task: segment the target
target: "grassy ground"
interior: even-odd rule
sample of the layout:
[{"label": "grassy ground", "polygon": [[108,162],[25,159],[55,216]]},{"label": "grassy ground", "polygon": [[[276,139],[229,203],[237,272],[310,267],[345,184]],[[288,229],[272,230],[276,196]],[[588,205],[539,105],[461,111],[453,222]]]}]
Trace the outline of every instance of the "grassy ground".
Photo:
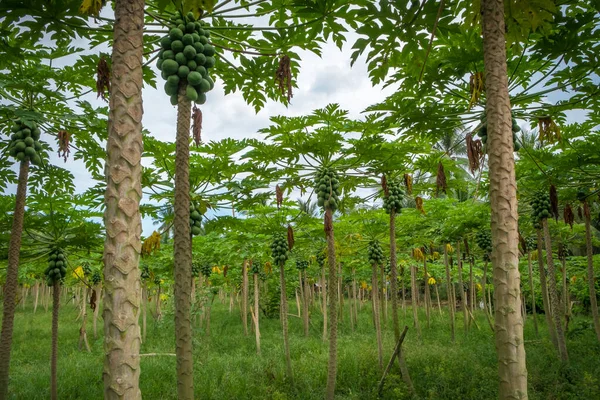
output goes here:
[{"label": "grassy ground", "polygon": [[[216,301],[213,308],[210,338],[196,326],[194,344],[196,397],[200,399],[320,399],[324,397],[327,368],[328,346],[322,340],[321,313],[315,309],[312,314],[311,338],[305,338],[302,333],[302,320],[290,316],[290,342],[295,384],[288,382],[284,375],[283,343],[278,320],[261,318],[262,356],[256,356],[254,335],[243,337],[238,309],[230,314],[227,306]],[[420,318],[423,334],[422,341],[418,340],[411,318],[405,318],[401,310],[401,323],[410,327],[405,344],[405,353],[410,374],[420,399],[492,399],[497,397],[497,371],[493,336],[483,314],[477,314],[480,330],[474,327],[466,335],[462,329],[462,314],[457,314],[457,341],[453,344],[449,340],[448,318],[436,311],[432,315],[431,328],[427,328],[424,314]],[[567,341],[572,363],[568,366],[561,366],[545,331],[537,338],[533,330],[533,320],[528,317],[525,332],[530,399],[600,399],[600,345],[596,340],[589,320],[575,318]],[[24,310],[19,306],[16,314],[11,369],[10,393],[13,399],[49,399],[49,374],[51,313],[39,308],[35,316],[30,308]],[[337,392],[338,399],[375,399],[381,372],[377,365],[377,350],[369,305],[365,304],[360,312],[358,328],[352,333],[347,312],[340,326]],[[61,308],[58,371],[59,395],[60,399],[101,399],[103,360],[102,337],[94,339],[89,325],[91,353],[77,351],[79,322],[74,322],[79,311],[70,303]],[[145,399],[176,399],[175,358],[168,356],[142,357],[141,390]],[[156,322],[149,316],[148,339],[142,346],[142,353],[174,353],[173,318],[167,305],[162,322]],[[384,388],[383,398],[390,399],[410,398],[395,366]],[[384,348],[386,363],[394,346],[390,319],[384,333]],[[291,302],[289,311],[296,312],[295,304]],[[542,315],[538,321],[543,330],[544,323]]]}]

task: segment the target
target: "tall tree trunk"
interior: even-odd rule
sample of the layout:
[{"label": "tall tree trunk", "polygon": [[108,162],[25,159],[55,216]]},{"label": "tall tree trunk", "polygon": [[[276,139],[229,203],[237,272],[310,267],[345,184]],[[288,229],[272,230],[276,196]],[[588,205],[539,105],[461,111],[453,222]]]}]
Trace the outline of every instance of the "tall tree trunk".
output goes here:
[{"label": "tall tree trunk", "polygon": [[4,298],[2,326],[0,340],[0,400],[8,399],[8,387],[10,362],[15,309],[16,307],[16,295],[18,287],[18,271],[24,215],[29,167],[29,162],[21,161],[18,182],[8,253],[8,263],[6,273],[6,278],[3,291]]},{"label": "tall tree trunk", "polygon": [[546,257],[548,269],[548,281],[549,285],[548,290],[549,298],[553,312],[553,318],[555,326],[559,352],[562,362],[568,362],[568,355],[563,327],[562,324],[558,295],[558,291],[556,281],[557,277],[552,255],[551,239],[547,219],[543,219],[541,222],[544,233],[546,252]]},{"label": "tall tree trunk", "polygon": [[451,339],[453,343],[455,340],[455,308],[453,303],[452,294],[452,287],[451,274],[449,266],[448,257],[447,245],[444,245],[444,262],[446,274],[446,283],[448,304],[450,320],[451,334]]},{"label": "tall tree trunk", "polygon": [[293,375],[291,363],[291,359],[289,342],[288,329],[288,309],[286,288],[285,275],[285,271],[284,264],[280,262],[279,264],[280,270],[281,302],[281,318],[283,334],[286,365],[286,372],[289,379],[293,381]]},{"label": "tall tree trunk", "polygon": [[467,305],[466,293],[464,290],[464,286],[462,274],[462,265],[460,241],[458,240],[456,250],[457,259],[458,279],[458,284],[459,288],[458,292],[460,295],[461,305],[463,312],[463,317],[464,329],[465,335],[468,331],[469,325],[469,318],[468,314]]},{"label": "tall tree trunk", "polygon": [[303,315],[304,333],[306,337],[309,337],[309,292],[310,290],[308,285],[308,281],[306,275],[306,268],[302,272],[303,276],[303,280],[301,280],[301,284],[304,288],[303,289]]},{"label": "tall tree trunk", "polygon": [[323,318],[323,333],[322,337],[323,341],[327,341],[328,324],[327,299],[327,293],[326,288],[329,286],[326,284],[325,271],[325,265],[323,264],[322,268],[321,291],[322,306]]},{"label": "tall tree trunk", "polygon": [[328,373],[326,391],[326,396],[327,400],[334,400],[335,396],[335,392],[337,369],[337,309],[336,305],[337,295],[336,291],[337,287],[336,283],[337,277],[334,233],[333,224],[333,213],[331,209],[325,208],[324,227],[326,237],[329,272],[327,292],[330,301],[329,310],[329,348]]},{"label": "tall tree trunk", "polygon": [[600,342],[600,318],[598,310],[597,300],[595,286],[595,282],[593,264],[593,255],[592,238],[590,218],[591,220],[589,204],[585,201],[584,206],[586,237],[587,270],[587,276],[590,301],[590,306],[597,338]]},{"label": "tall tree trunk", "polygon": [[243,260],[242,271],[242,320],[243,326],[244,336],[248,336],[248,328],[247,324],[248,308],[249,284],[248,273],[248,264],[247,260]]},{"label": "tall tree trunk", "polygon": [[144,0],[116,0],[114,6],[115,14],[108,139],[106,168],[107,184],[105,199],[106,208],[104,216],[107,235],[104,248],[105,301],[103,310],[105,337],[104,342],[105,357],[104,368],[104,399],[140,399],[139,379],[140,371],[139,352],[141,341],[138,322],[140,303],[140,281],[139,260],[142,228],[139,210],[139,203],[142,196],[141,184],[142,168],[141,164],[142,144],[142,68],[144,9]]},{"label": "tall tree trunk", "polygon": [[384,294],[385,288],[384,290],[385,285],[384,270],[383,265],[381,265],[379,270],[381,279],[380,280],[379,294],[380,298],[379,297],[380,315],[380,326],[382,320],[384,327],[387,322],[386,318],[385,303],[385,292]]},{"label": "tall tree trunk", "polygon": [[373,316],[375,327],[378,352],[378,363],[381,370],[383,369],[383,349],[382,342],[381,323],[380,312],[378,302],[379,302],[378,295],[378,286],[377,265],[373,263],[372,268],[372,292],[373,312]]},{"label": "tall tree trunk", "polygon": [[545,317],[551,340],[558,352],[558,344],[557,337],[552,315],[554,314],[549,299],[548,292],[546,275],[544,267],[543,254],[543,244],[542,230],[537,228],[537,241],[538,263],[540,278],[540,284],[544,309]]},{"label": "tall tree trunk", "polygon": [[533,271],[531,257],[531,253],[528,249],[527,253],[528,263],[529,284],[531,295],[532,309],[532,313],[534,322],[534,326],[536,337],[539,333],[537,319],[536,314],[535,295],[533,277]]},{"label": "tall tree trunk", "polygon": [[253,274],[254,280],[254,311],[255,333],[257,353],[259,356],[261,352],[260,343],[260,337],[259,318],[259,314],[260,310],[259,305],[259,297],[260,293],[258,276],[257,272]]},{"label": "tall tree trunk", "polygon": [[569,331],[568,330],[568,326],[570,318],[570,298],[569,294],[567,273],[566,262],[566,257],[561,257],[562,292],[563,290],[562,298],[565,320],[565,332]]},{"label": "tall tree trunk", "polygon": [[143,283],[142,292],[142,341],[146,343],[147,321],[147,317],[148,295],[148,291],[144,284]]},{"label": "tall tree trunk", "polygon": [[491,229],[493,249],[491,257],[492,261],[495,291],[495,337],[500,379],[499,390],[499,399],[527,398],[527,375],[520,298],[520,276],[518,266],[518,219],[512,133],[511,108],[509,96],[506,57],[504,0],[482,0],[481,5],[485,78],[487,125],[489,141],[488,153],[491,213]]},{"label": "tall tree trunk", "polygon": [[424,290],[424,294],[426,310],[427,324],[427,328],[430,328],[430,322],[431,302],[430,289],[428,279],[429,279],[427,267],[427,263],[426,258],[428,257],[424,254],[424,258],[423,262],[424,272],[423,270],[424,276],[424,282],[425,286]]},{"label": "tall tree trunk", "polygon": [[418,296],[418,291],[416,277],[416,267],[411,265],[410,267],[411,271],[411,302],[413,314],[414,324],[415,328],[416,327],[419,339],[421,338],[421,331],[418,316],[418,312],[416,300]]},{"label": "tall tree trunk", "polygon": [[35,296],[33,313],[35,314],[37,309],[39,297],[40,286],[41,286],[39,282],[36,281],[34,288],[35,290]]},{"label": "tall tree trunk", "polygon": [[85,344],[86,351],[91,352],[91,351],[87,337],[87,295],[88,289],[86,286],[83,290],[81,306],[82,308],[82,324],[80,328],[80,334],[78,347],[80,351]]},{"label": "tall tree trunk", "polygon": [[191,103],[186,96],[186,86],[182,83],[179,87],[177,125],[175,170],[174,235],[174,273],[175,321],[175,331],[177,364],[177,391],[179,400],[194,398],[193,381],[192,331],[190,314],[191,304],[191,272],[192,254],[191,231],[189,222],[190,210],[189,153],[191,110]]},{"label": "tall tree trunk", "polygon": [[488,263],[487,258],[484,263],[484,272],[482,280],[482,296],[484,309],[487,321],[493,333],[495,330],[493,323],[491,319],[491,314],[487,304],[486,295],[487,277],[488,267]]},{"label": "tall tree trunk", "polygon": [[60,300],[60,283],[57,279],[54,284],[53,289],[53,298],[52,321],[51,351],[51,400],[58,400],[57,389],[57,361],[58,339],[58,324]]}]

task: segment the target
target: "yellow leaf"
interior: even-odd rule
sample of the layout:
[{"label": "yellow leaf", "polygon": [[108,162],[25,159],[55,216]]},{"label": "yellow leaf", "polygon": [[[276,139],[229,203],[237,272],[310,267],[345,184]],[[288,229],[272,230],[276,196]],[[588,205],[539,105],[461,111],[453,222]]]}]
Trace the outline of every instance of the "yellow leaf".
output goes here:
[{"label": "yellow leaf", "polygon": [[104,0],[83,0],[83,1],[78,11],[82,14],[90,16],[98,16],[105,2]]}]

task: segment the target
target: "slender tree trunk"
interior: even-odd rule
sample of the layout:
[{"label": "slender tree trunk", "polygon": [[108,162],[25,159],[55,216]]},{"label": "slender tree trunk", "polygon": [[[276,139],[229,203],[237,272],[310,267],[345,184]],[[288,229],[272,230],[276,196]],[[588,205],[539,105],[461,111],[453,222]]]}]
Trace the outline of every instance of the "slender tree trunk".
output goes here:
[{"label": "slender tree trunk", "polygon": [[546,252],[546,257],[548,269],[548,284],[549,282],[548,292],[552,310],[553,310],[553,318],[555,326],[559,352],[562,362],[568,362],[568,355],[564,333],[562,325],[561,316],[558,310],[560,309],[558,295],[556,280],[556,273],[552,255],[552,251],[550,234],[547,219],[543,219],[541,222],[544,233]]},{"label": "slender tree trunk", "polygon": [[570,308],[569,306],[570,302],[570,298],[569,294],[567,274],[566,263],[566,257],[561,257],[562,279],[562,288],[563,292],[562,297],[564,311],[565,321],[565,332],[569,331],[568,330],[568,326],[570,318]]},{"label": "slender tree trunk", "polygon": [[511,108],[508,90],[508,81],[506,59],[504,0],[483,0],[481,4],[485,78],[487,125],[489,140],[488,155],[490,190],[492,249],[492,261],[495,291],[495,337],[500,379],[499,390],[499,399],[527,399],[527,381],[526,358],[523,335],[523,324],[520,312],[520,276],[518,266],[518,219],[512,133]]},{"label": "slender tree trunk", "polygon": [[543,243],[542,230],[537,228],[537,241],[538,263],[540,278],[540,284],[544,309],[545,317],[551,340],[558,352],[558,341],[552,315],[554,314],[549,299],[548,292],[546,275],[544,267],[543,254]]},{"label": "slender tree trunk", "polygon": [[327,299],[327,294],[326,287],[329,287],[326,283],[325,272],[325,266],[323,263],[322,269],[321,292],[322,305],[323,319],[323,336],[322,334],[323,341],[327,341],[328,324]]},{"label": "slender tree trunk", "polygon": [[141,340],[138,322],[140,303],[140,282],[139,259],[141,248],[140,236],[142,231],[139,204],[142,194],[141,184],[142,168],[141,164],[142,144],[142,68],[144,9],[144,0],[116,0],[114,6],[115,14],[108,139],[106,167],[107,185],[105,199],[106,208],[104,216],[107,235],[104,248],[105,299],[103,311],[105,336],[104,341],[105,358],[104,367],[104,399],[140,399],[139,379],[140,371],[139,352]]},{"label": "slender tree trunk", "polygon": [[242,291],[242,320],[243,326],[244,336],[248,336],[248,328],[247,324],[248,306],[249,286],[248,271],[248,265],[247,260],[244,260],[242,267],[242,276],[243,280]]},{"label": "slender tree trunk", "polygon": [[378,294],[379,292],[380,320],[380,326],[382,320],[384,327],[387,322],[386,318],[385,303],[385,295],[384,290],[385,292],[384,286],[385,288],[384,269],[382,264],[380,267],[380,279],[381,277],[380,283],[381,281]]},{"label": "slender tree trunk", "polygon": [[418,312],[417,308],[416,299],[418,296],[418,290],[416,280],[416,267],[410,265],[411,273],[411,302],[413,314],[414,324],[415,328],[416,327],[419,339],[421,338],[421,331],[418,316]]},{"label": "slender tree trunk", "polygon": [[260,310],[259,305],[259,297],[260,293],[258,276],[257,272],[253,274],[254,280],[254,311],[255,333],[257,354],[261,355],[260,338],[259,315]]},{"label": "slender tree trunk", "polygon": [[531,257],[531,252],[529,251],[527,252],[528,264],[529,284],[531,295],[532,309],[532,313],[534,322],[534,326],[536,337],[539,333],[537,319],[536,314],[535,295],[533,277],[533,271]]},{"label": "slender tree trunk", "polygon": [[380,321],[379,309],[378,304],[379,300],[377,295],[378,291],[377,265],[373,263],[372,268],[372,291],[373,313],[374,322],[375,326],[377,343],[379,368],[383,370],[383,354],[382,337]]},{"label": "slender tree trunk", "polygon": [[35,292],[35,296],[33,313],[35,314],[37,309],[38,304],[40,287],[40,283],[36,281],[34,288]]},{"label": "slender tree trunk", "polygon": [[285,278],[284,265],[283,263],[279,263],[280,271],[281,300],[281,319],[283,332],[284,346],[285,355],[286,363],[286,372],[289,379],[293,381],[293,375],[291,363],[291,359],[289,342],[288,331],[288,309]]},{"label": "slender tree trunk", "polygon": [[304,310],[303,315],[304,333],[306,337],[309,337],[309,293],[310,290],[308,286],[308,281],[306,275],[306,268],[302,272],[304,280],[301,280],[301,285],[304,286],[303,293],[303,308]]},{"label": "slender tree trunk", "polygon": [[20,165],[19,177],[15,202],[15,206],[9,244],[8,257],[8,262],[3,294],[4,294],[2,328],[0,338],[0,400],[8,399],[8,386],[12,339],[13,332],[16,295],[18,287],[18,271],[24,215],[29,167],[29,162],[22,161]]},{"label": "slender tree trunk", "polygon": [[82,301],[81,305],[82,309],[82,324],[80,328],[80,335],[78,347],[80,351],[84,345],[89,354],[91,351],[87,337],[87,293],[88,289],[84,288],[82,296]]},{"label": "slender tree trunk", "polygon": [[147,309],[148,297],[148,293],[147,289],[144,284],[142,288],[142,340],[145,344],[146,341],[147,325]]},{"label": "slender tree trunk", "polygon": [[161,320],[162,316],[161,307],[161,298],[160,300],[161,294],[161,286],[159,283],[158,287],[155,300],[155,308],[156,320]]},{"label": "slender tree trunk", "polygon": [[424,253],[424,258],[423,262],[424,272],[423,270],[424,275],[424,279],[425,285],[424,293],[426,310],[427,323],[427,327],[429,330],[430,326],[430,322],[431,302],[430,289],[428,279],[429,279],[429,275],[427,269],[427,263],[426,259],[427,257]]},{"label": "slender tree trunk", "polygon": [[335,304],[337,297],[336,289],[337,289],[336,283],[337,277],[334,233],[333,222],[333,213],[331,209],[325,208],[324,227],[326,236],[329,273],[327,290],[330,303],[329,308],[329,348],[328,373],[326,391],[326,400],[334,400],[335,396],[335,391],[337,371],[337,309]]},{"label": "slender tree trunk", "polygon": [[487,275],[488,269],[488,262],[486,259],[484,262],[484,272],[482,280],[482,296],[485,314],[489,325],[493,333],[495,330],[494,325],[491,318],[491,313],[488,308],[486,298]]},{"label": "slender tree trunk", "polygon": [[401,281],[402,299],[402,306],[403,310],[404,318],[406,318],[406,312],[407,314],[406,305],[406,293],[404,280],[404,276],[402,274]]},{"label": "slender tree trunk", "polygon": [[[398,276],[397,263],[396,230],[396,214],[395,209],[392,208],[390,212],[390,229],[389,233],[390,239],[390,278],[391,282],[390,287],[391,292],[392,314],[392,318],[395,337],[398,338],[400,333],[400,326],[398,316]],[[403,308],[404,306],[404,299],[403,301]]]},{"label": "slender tree trunk", "polygon": [[458,278],[459,282],[458,283],[459,289],[458,291],[460,295],[461,305],[463,311],[463,315],[464,329],[465,335],[468,331],[469,325],[469,318],[468,314],[467,305],[466,292],[464,291],[464,287],[462,275],[462,261],[460,252],[461,250],[460,245],[460,241],[458,241],[456,250],[457,260]]},{"label": "slender tree trunk", "polygon": [[441,304],[440,299],[438,287],[438,285],[436,282],[435,287],[436,296],[439,312],[441,317],[443,315],[442,312]]},{"label": "slender tree trunk", "polygon": [[473,314],[476,301],[476,292],[474,284],[473,267],[473,265],[474,261],[472,256],[470,256],[469,259],[469,278],[470,282],[469,286],[470,294],[470,304],[471,314],[472,312]]},{"label": "slender tree trunk", "polygon": [[444,262],[446,274],[448,307],[449,309],[450,322],[451,332],[451,339],[453,343],[455,340],[455,308],[453,303],[452,294],[452,287],[451,274],[449,266],[448,257],[447,245],[445,243],[444,248]]},{"label": "slender tree trunk", "polygon": [[51,353],[51,400],[58,400],[57,389],[57,362],[58,340],[58,330],[60,298],[60,281],[55,281],[53,288],[53,298],[52,321]]},{"label": "slender tree trunk", "polygon": [[186,86],[182,82],[179,89],[177,123],[175,167],[174,238],[174,267],[175,327],[175,332],[177,363],[177,391],[179,400],[194,398],[193,383],[192,329],[190,315],[191,303],[190,299],[191,287],[191,271],[192,255],[191,230],[189,222],[190,208],[189,159],[189,151],[191,111],[191,103],[187,98],[185,92]]},{"label": "slender tree trunk", "polygon": [[593,260],[593,254],[592,237],[589,205],[586,201],[584,204],[584,211],[586,235],[586,244],[587,266],[587,276],[591,310],[596,334],[598,341],[600,341],[600,318],[598,310],[597,300],[595,286],[595,282]]}]

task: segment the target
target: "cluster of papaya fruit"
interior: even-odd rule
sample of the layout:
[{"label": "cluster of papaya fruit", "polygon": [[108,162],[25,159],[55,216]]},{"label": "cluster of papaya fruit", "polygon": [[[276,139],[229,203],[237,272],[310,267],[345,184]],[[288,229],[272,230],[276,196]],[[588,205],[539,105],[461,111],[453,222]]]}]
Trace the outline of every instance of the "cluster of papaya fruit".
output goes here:
[{"label": "cluster of papaya fruit", "polygon": [[308,261],[304,260],[297,260],[296,263],[296,268],[299,270],[303,270],[307,269],[309,264]]},{"label": "cluster of papaya fruit", "polygon": [[549,193],[545,191],[540,191],[534,194],[531,204],[532,208],[532,217],[534,221],[538,221],[549,218],[552,214],[550,199]]},{"label": "cluster of papaya fruit", "polygon": [[195,236],[201,234],[201,230],[202,212],[201,208],[196,201],[192,200],[190,204],[190,219],[189,219],[191,230],[192,235]]},{"label": "cluster of papaya fruit", "polygon": [[483,229],[480,229],[477,233],[475,239],[477,244],[481,250],[488,254],[491,253],[492,249],[492,244],[491,231]]},{"label": "cluster of papaya fruit", "polygon": [[180,15],[173,19],[173,24],[168,34],[160,40],[161,49],[158,55],[157,67],[162,71],[162,78],[166,80],[164,87],[165,93],[170,96],[171,105],[177,105],[179,88],[185,84],[185,94],[188,99],[198,104],[204,104],[206,100],[206,93],[214,88],[214,82],[208,72],[215,64],[215,49],[209,42],[210,33],[206,22],[195,20],[194,15],[190,12],[186,16]]},{"label": "cluster of papaya fruit", "polygon": [[12,133],[8,149],[10,155],[20,161],[31,161],[32,164],[37,165],[41,165],[41,158],[39,153],[42,149],[41,143],[39,141],[41,134],[41,132],[36,122],[20,118],[16,118],[13,122],[11,129]]},{"label": "cluster of papaya fruit", "polygon": [[[515,114],[511,112],[512,126],[513,139],[513,143],[514,151],[519,151],[521,146],[520,145],[517,138],[517,133],[521,131],[521,129],[516,120]],[[482,144],[486,145],[488,139],[487,130],[487,118],[484,110],[484,113],[480,121],[481,121],[482,125],[478,132],[478,136],[481,137]]]},{"label": "cluster of papaya fruit", "polygon": [[327,167],[323,167],[318,169],[315,176],[314,182],[318,200],[318,205],[321,207],[328,208],[334,211],[337,209],[340,195],[339,176],[334,169]]},{"label": "cluster of papaya fruit", "polygon": [[387,214],[390,214],[392,210],[396,213],[400,212],[402,207],[401,202],[404,197],[404,191],[401,189],[400,182],[396,180],[392,180],[387,183],[388,190],[388,194],[384,197],[383,202],[384,208]]},{"label": "cluster of papaya fruit", "polygon": [[276,264],[284,264],[288,257],[288,244],[286,236],[283,234],[275,234],[273,237],[271,246],[272,256]]},{"label": "cluster of papaya fruit", "polygon": [[65,278],[66,274],[66,258],[62,249],[58,248],[53,248],[48,257],[48,266],[44,272],[46,277],[46,281],[49,286],[53,286],[56,282],[61,280]]},{"label": "cluster of papaya fruit", "polygon": [[372,265],[382,265],[384,262],[384,254],[380,244],[378,240],[372,240],[369,244],[368,249],[368,253],[369,263]]}]

